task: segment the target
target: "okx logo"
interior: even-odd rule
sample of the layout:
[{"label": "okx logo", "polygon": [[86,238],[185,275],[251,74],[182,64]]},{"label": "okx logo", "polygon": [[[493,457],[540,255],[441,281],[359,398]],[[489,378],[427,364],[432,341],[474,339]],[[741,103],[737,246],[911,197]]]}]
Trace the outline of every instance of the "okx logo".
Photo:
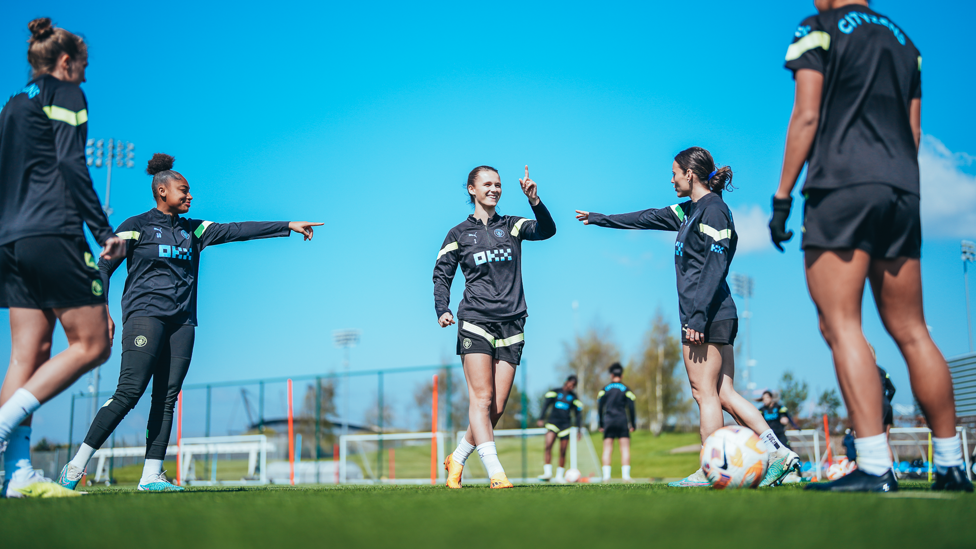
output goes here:
[{"label": "okx logo", "polygon": [[159,257],[187,260],[191,260],[191,249],[167,245],[159,245]]},{"label": "okx logo", "polygon": [[678,256],[683,256],[683,249],[684,243],[682,242],[676,242],[675,247],[675,255]]},{"label": "okx logo", "polygon": [[492,250],[481,252],[479,252],[473,255],[476,265],[480,265],[486,263],[506,261],[512,261],[512,252],[510,247],[506,249]]}]

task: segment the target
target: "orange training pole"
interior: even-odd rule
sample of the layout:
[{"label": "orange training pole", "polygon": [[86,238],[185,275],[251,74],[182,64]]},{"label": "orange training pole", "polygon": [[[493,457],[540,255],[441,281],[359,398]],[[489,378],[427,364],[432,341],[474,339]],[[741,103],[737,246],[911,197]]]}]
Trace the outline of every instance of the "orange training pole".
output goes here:
[{"label": "orange training pole", "polygon": [[826,414],[824,414],[823,419],[824,424],[825,434],[827,453],[827,462],[828,466],[833,463],[832,451],[831,446],[830,440],[828,418]]},{"label": "orange training pole", "polygon": [[340,455],[339,444],[334,444],[333,454],[334,472],[334,483],[339,485],[340,473]]},{"label": "orange training pole", "polygon": [[438,424],[438,377],[435,373],[433,377],[432,408],[432,428],[431,451],[431,484],[435,486],[437,477],[437,437],[436,439]]},{"label": "orange training pole", "polygon": [[178,395],[177,408],[177,445],[178,449],[177,458],[177,464],[176,485],[181,486],[182,484],[182,414],[183,394],[182,389]]},{"label": "orange training pole", "polygon": [[287,383],[288,424],[288,441],[289,455],[290,477],[290,483],[293,487],[295,484],[294,464],[295,462],[295,453],[293,415],[293,387],[292,380],[288,378]]}]

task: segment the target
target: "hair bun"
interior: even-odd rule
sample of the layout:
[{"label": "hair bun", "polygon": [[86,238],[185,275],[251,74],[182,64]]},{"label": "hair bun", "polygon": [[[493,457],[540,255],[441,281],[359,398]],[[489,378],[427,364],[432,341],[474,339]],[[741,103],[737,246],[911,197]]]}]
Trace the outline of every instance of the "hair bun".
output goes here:
[{"label": "hair bun", "polygon": [[151,159],[149,160],[146,172],[150,175],[154,175],[161,172],[171,170],[173,167],[175,159],[173,156],[162,153],[155,153]]},{"label": "hair bun", "polygon": [[35,19],[29,22],[28,27],[31,33],[31,42],[41,41],[53,34],[55,29],[50,18],[44,17]]}]

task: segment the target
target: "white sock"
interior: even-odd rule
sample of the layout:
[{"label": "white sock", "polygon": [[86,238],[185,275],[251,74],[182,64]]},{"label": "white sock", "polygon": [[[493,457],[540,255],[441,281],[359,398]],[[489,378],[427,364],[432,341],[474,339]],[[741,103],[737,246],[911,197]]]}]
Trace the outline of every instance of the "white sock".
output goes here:
[{"label": "white sock", "polygon": [[465,437],[461,438],[456,449],[453,453],[453,457],[456,462],[464,466],[467,458],[476,450],[476,447],[467,441]]},{"label": "white sock", "polygon": [[144,468],[140,482],[140,483],[144,483],[152,481],[163,471],[163,461],[155,459],[145,459]]},{"label": "white sock", "polygon": [[768,429],[759,435],[761,440],[763,441],[770,453],[777,453],[783,446],[783,445],[776,436],[772,429]]},{"label": "white sock", "polygon": [[603,479],[606,480],[610,480],[611,476],[611,466],[604,466],[602,467]]},{"label": "white sock", "polygon": [[858,437],[855,441],[855,445],[857,452],[857,458],[856,462],[859,470],[871,475],[878,476],[882,476],[891,469],[893,465],[885,432],[881,434],[869,437]]},{"label": "white sock", "polygon": [[96,449],[84,443],[82,443],[73,459],[68,463],[78,469],[84,471],[92,457]]},{"label": "white sock", "polygon": [[26,418],[40,407],[39,401],[26,389],[20,387],[0,409],[0,442],[5,441],[9,438],[12,431]]},{"label": "white sock", "polygon": [[497,451],[495,443],[493,441],[480,444],[476,448],[484,466],[488,474],[489,478],[493,477],[499,473],[504,474],[504,470],[497,456]]},{"label": "white sock", "polygon": [[629,465],[625,465],[623,466],[622,467],[622,476],[625,480],[630,478],[630,472],[631,468]]},{"label": "white sock", "polygon": [[31,463],[30,448],[31,427],[27,426],[16,426],[9,435],[8,445],[4,454],[4,466],[6,473],[8,479],[19,473],[29,475],[34,471]]},{"label": "white sock", "polygon": [[963,464],[963,457],[961,447],[960,437],[957,433],[954,437],[942,438],[932,437],[933,449],[933,460],[935,468],[939,474],[945,474],[950,467],[961,467]]},{"label": "white sock", "polygon": [[556,477],[558,479],[564,479],[565,477],[565,468],[563,467],[559,467],[557,468]]},{"label": "white sock", "polygon": [[544,476],[549,477],[553,476],[552,475],[552,465],[550,464],[544,464]]}]

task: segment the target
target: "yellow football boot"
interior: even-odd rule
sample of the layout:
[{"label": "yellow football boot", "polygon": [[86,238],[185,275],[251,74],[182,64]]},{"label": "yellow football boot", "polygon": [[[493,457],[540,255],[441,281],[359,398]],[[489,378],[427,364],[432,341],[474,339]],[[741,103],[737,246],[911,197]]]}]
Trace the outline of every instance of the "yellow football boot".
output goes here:
[{"label": "yellow football boot", "polygon": [[513,484],[508,480],[506,474],[503,472],[497,474],[490,479],[490,489],[498,489],[513,488]]},{"label": "yellow football boot", "polygon": [[447,472],[447,479],[446,486],[450,489],[459,489],[461,488],[463,465],[456,462],[453,458],[453,454],[449,454],[444,461],[444,467]]}]

